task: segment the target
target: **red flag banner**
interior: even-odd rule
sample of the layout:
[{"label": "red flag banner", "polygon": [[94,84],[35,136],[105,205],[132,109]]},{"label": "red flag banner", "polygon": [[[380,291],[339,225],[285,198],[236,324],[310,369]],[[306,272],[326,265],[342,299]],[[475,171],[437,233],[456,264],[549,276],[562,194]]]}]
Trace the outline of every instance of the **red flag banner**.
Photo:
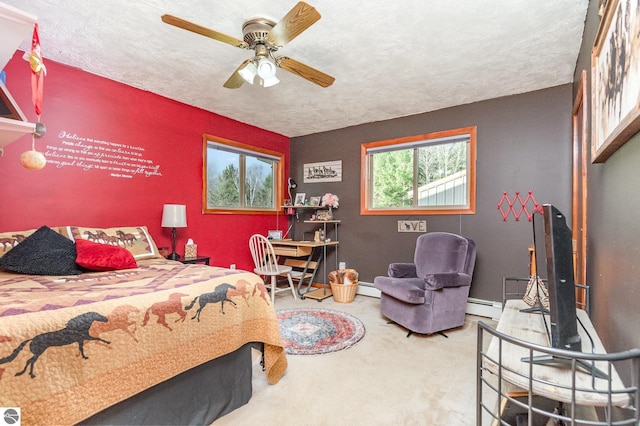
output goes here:
[{"label": "red flag banner", "polygon": [[32,101],[34,105],[37,117],[41,116],[43,96],[43,81],[46,74],[46,68],[43,62],[38,31],[38,23],[36,23],[33,32],[30,55],[25,54],[25,58],[29,61],[31,69]]}]

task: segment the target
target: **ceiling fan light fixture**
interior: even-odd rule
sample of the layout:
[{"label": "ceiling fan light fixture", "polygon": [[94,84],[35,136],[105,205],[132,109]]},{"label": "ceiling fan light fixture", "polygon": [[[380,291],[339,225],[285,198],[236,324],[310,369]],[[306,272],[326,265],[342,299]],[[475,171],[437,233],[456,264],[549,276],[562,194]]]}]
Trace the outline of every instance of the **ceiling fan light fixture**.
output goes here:
[{"label": "ceiling fan light fixture", "polygon": [[254,63],[252,62],[248,62],[242,69],[238,70],[238,72],[245,81],[251,84],[253,84],[255,78],[258,73],[258,69]]},{"label": "ceiling fan light fixture", "polygon": [[255,85],[256,76],[259,76],[258,84],[263,87],[269,87],[279,83],[276,73],[276,67],[283,69],[322,87],[327,87],[334,83],[335,78],[289,57],[280,56],[276,58],[273,54],[297,37],[321,18],[317,10],[304,1],[300,1],[277,22],[268,18],[258,16],[250,18],[243,23],[242,27],[243,39],[231,36],[169,14],[162,15],[162,22],[215,40],[242,49],[254,50],[255,55],[238,66],[223,86],[229,89],[237,89],[247,82]]},{"label": "ceiling fan light fixture", "polygon": [[274,76],[274,77],[262,79],[260,84],[264,87],[270,87],[275,85],[279,83],[279,79],[278,78]]},{"label": "ceiling fan light fixture", "polygon": [[271,59],[267,58],[261,58],[258,62],[258,74],[261,78],[265,79],[267,78],[274,77],[276,73],[276,65]]},{"label": "ceiling fan light fixture", "polygon": [[270,87],[274,85],[279,83],[279,79],[276,76],[276,65],[274,61],[269,58],[261,58],[258,62],[257,70],[258,76],[262,79],[261,84],[264,87]]}]

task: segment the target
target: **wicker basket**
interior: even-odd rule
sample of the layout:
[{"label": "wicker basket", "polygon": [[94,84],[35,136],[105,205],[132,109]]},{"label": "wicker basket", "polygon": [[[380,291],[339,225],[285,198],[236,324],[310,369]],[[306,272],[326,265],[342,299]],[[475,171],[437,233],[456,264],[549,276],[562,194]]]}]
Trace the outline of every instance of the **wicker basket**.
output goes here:
[{"label": "wicker basket", "polygon": [[358,286],[358,282],[352,284],[342,284],[330,283],[333,295],[334,301],[338,303],[350,303],[354,300]]}]

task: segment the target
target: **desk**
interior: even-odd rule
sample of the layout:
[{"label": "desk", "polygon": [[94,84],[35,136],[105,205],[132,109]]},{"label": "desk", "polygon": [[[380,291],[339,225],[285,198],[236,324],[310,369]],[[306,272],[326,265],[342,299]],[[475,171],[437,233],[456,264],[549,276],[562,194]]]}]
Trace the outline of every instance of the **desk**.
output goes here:
[{"label": "desk", "polygon": [[[571,403],[574,396],[577,405],[599,406],[603,407],[607,405],[609,400],[609,380],[595,378],[578,367],[574,374],[568,366],[531,364],[521,359],[545,354],[540,351],[532,351],[527,347],[513,344],[495,337],[491,341],[484,360],[485,367],[493,373],[522,389],[531,389],[533,393],[556,401]],[[496,331],[531,344],[549,347],[549,342],[542,316],[538,313],[525,313],[520,310],[530,308],[523,300],[507,300]],[[582,351],[591,354],[590,341],[585,328],[594,342],[594,354],[606,355],[606,352],[590,320],[585,311],[577,310],[577,314],[584,327],[577,326],[582,339]],[[611,395],[613,406],[626,407],[630,403],[628,394],[619,393]],[[611,389],[616,390],[624,389],[624,386],[615,368],[611,364]],[[596,361],[594,366],[608,374],[609,363],[605,361]],[[583,354],[576,351],[576,356]]]},{"label": "desk", "polygon": [[[305,258],[301,260],[289,262],[290,265],[303,270],[299,271],[294,271],[293,276],[298,280],[297,289],[298,294],[303,298],[312,298],[320,300],[332,296],[330,287],[327,288],[326,281],[327,274],[326,267],[326,254],[329,247],[338,247],[339,241],[320,242],[310,241],[278,240],[271,240],[276,255],[288,258]],[[324,280],[323,281],[324,287],[315,291],[311,291],[312,284],[320,263],[323,265]],[[305,291],[301,293],[301,289],[306,280],[307,286]],[[336,269],[338,269],[338,258],[336,253]]]}]

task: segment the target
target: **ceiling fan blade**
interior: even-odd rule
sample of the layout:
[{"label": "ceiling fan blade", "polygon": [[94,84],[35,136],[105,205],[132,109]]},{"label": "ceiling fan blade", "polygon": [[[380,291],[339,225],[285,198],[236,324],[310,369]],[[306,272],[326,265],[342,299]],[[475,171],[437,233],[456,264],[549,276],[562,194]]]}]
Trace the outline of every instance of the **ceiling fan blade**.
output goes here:
[{"label": "ceiling fan blade", "polygon": [[248,44],[242,40],[236,38],[205,27],[168,14],[166,14],[161,17],[162,21],[168,24],[193,32],[233,46],[248,49]]},{"label": "ceiling fan blade", "polygon": [[267,39],[276,46],[283,46],[292,40],[314,23],[319,20],[321,16],[314,7],[304,2],[298,2],[271,30]]},{"label": "ceiling fan blade", "polygon": [[305,79],[322,87],[329,87],[335,80],[335,78],[311,67],[288,57],[278,57],[276,60],[276,64],[280,67]]},{"label": "ceiling fan blade", "polygon": [[224,84],[223,87],[231,89],[236,89],[241,87],[245,81],[243,77],[240,75],[239,71],[248,63],[253,59],[248,59],[243,61],[229,78]]}]

